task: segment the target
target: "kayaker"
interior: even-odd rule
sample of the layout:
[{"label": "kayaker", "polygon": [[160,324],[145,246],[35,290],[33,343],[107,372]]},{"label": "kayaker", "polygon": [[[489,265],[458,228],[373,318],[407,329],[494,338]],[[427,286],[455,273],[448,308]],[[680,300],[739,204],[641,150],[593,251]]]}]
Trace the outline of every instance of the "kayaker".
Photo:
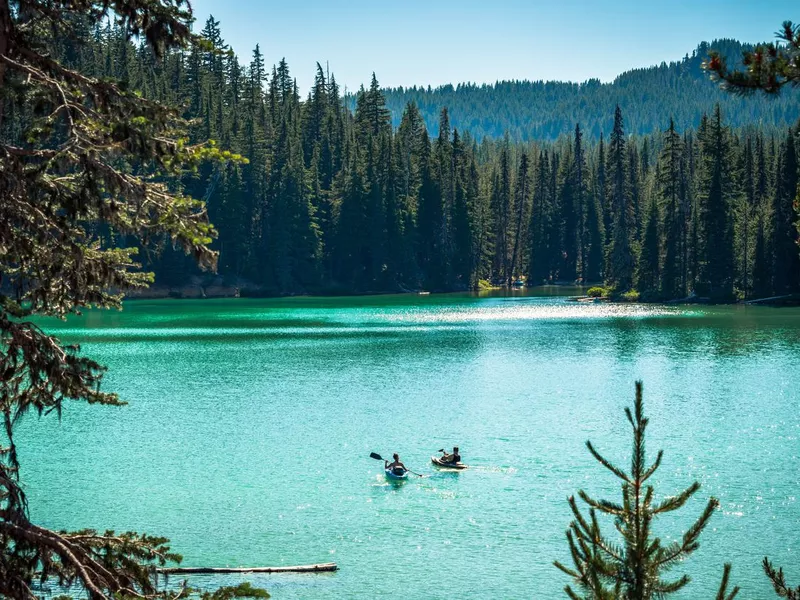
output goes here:
[{"label": "kayaker", "polygon": [[397,453],[393,453],[393,462],[389,463],[386,459],[385,462],[385,469],[391,469],[394,474],[398,475],[402,475],[408,470],[402,462],[401,462]]},{"label": "kayaker", "polygon": [[459,453],[459,449],[457,446],[453,448],[452,454],[448,454],[442,450],[443,454],[442,461],[446,463],[455,464],[461,462],[461,457]]}]

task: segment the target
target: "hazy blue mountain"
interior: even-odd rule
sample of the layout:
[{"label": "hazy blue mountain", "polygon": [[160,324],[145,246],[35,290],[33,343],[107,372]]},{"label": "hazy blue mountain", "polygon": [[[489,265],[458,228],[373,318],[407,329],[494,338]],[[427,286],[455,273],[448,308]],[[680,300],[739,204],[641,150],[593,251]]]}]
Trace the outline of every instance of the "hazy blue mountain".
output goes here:
[{"label": "hazy blue mountain", "polygon": [[[431,87],[391,88],[384,90],[394,126],[398,126],[404,106],[411,100],[416,103],[432,136],[437,136],[440,108],[448,107],[451,127],[469,131],[475,138],[503,136],[507,131],[513,140],[552,140],[572,131],[576,123],[580,123],[588,137],[595,139],[603,132],[607,135],[611,131],[615,106],[619,104],[625,115],[628,134],[647,134],[665,129],[672,115],[679,130],[697,127],[703,113],[710,113],[719,102],[726,120],[733,127],[757,123],[764,129],[782,128],[795,124],[800,116],[800,104],[797,94],[790,91],[779,98],[738,97],[722,92],[700,67],[712,47],[737,63],[749,45],[727,39],[701,44],[682,60],[625,72],[608,84],[595,79],[583,83],[532,81],[500,81],[492,85],[461,84]],[[347,97],[349,108],[355,109],[355,96]]]}]

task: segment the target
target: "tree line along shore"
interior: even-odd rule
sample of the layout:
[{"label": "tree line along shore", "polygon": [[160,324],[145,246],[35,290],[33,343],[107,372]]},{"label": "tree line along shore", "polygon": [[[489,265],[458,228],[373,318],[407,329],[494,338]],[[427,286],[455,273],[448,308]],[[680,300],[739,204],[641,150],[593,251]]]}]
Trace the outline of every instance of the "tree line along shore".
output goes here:
[{"label": "tree line along shore", "polygon": [[[56,53],[66,65],[91,75],[114,78],[147,97],[179,107],[190,121],[189,142],[215,141],[218,147],[240,154],[246,160],[204,164],[169,185],[207,202],[209,217],[218,230],[219,273],[212,278],[202,274],[192,260],[163,240],[160,250],[144,252],[143,261],[160,286],[146,293],[151,297],[318,295],[474,290],[524,280],[528,286],[562,282],[601,286],[611,298],[665,301],[696,297],[719,302],[783,296],[800,291],[800,269],[793,203],[798,189],[797,129],[753,126],[729,127],[719,105],[701,118],[698,127],[679,131],[668,113],[661,116],[663,129],[648,135],[628,136],[623,111],[617,106],[609,133],[589,142],[578,122],[571,133],[552,142],[517,142],[510,137],[477,139],[468,131],[451,128],[448,109],[441,110],[436,138],[429,134],[418,106],[408,103],[395,129],[377,78],[355,95],[354,111],[348,110],[336,78],[319,65],[309,97],[302,101],[285,60],[269,70],[258,47],[244,66],[225,44],[219,22],[210,17],[202,32],[211,46],[171,51],[158,62],[144,45],[135,45],[117,28],[75,20],[87,42],[79,45],[66,38],[54,40]],[[31,111],[20,105],[3,124],[7,137],[24,130]]]}]

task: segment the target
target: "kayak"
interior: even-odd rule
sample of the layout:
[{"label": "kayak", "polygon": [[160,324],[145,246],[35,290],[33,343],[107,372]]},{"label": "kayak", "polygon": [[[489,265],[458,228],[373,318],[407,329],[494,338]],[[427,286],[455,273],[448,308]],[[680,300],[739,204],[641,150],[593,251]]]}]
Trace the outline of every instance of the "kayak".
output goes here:
[{"label": "kayak", "polygon": [[431,458],[431,462],[438,467],[443,468],[457,470],[463,470],[468,468],[468,465],[461,462],[455,463],[450,463],[442,461],[439,457],[433,456]]},{"label": "kayak", "polygon": [[401,475],[397,474],[391,469],[385,469],[385,474],[387,479],[392,480],[404,480],[408,478],[408,471],[403,472]]}]

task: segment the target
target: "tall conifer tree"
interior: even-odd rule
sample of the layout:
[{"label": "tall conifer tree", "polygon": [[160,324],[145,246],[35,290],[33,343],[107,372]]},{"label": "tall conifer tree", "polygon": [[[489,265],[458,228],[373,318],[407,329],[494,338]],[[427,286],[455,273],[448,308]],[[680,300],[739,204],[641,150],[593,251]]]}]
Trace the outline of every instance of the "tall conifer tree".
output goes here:
[{"label": "tall conifer tree", "polygon": [[609,199],[608,204],[614,214],[608,258],[606,262],[607,272],[607,284],[620,294],[632,289],[635,265],[631,241],[631,230],[632,212],[630,202],[628,167],[628,157],[626,153],[626,142],[622,114],[618,105],[615,111],[614,126],[609,144],[607,164],[607,171],[609,179]]}]

